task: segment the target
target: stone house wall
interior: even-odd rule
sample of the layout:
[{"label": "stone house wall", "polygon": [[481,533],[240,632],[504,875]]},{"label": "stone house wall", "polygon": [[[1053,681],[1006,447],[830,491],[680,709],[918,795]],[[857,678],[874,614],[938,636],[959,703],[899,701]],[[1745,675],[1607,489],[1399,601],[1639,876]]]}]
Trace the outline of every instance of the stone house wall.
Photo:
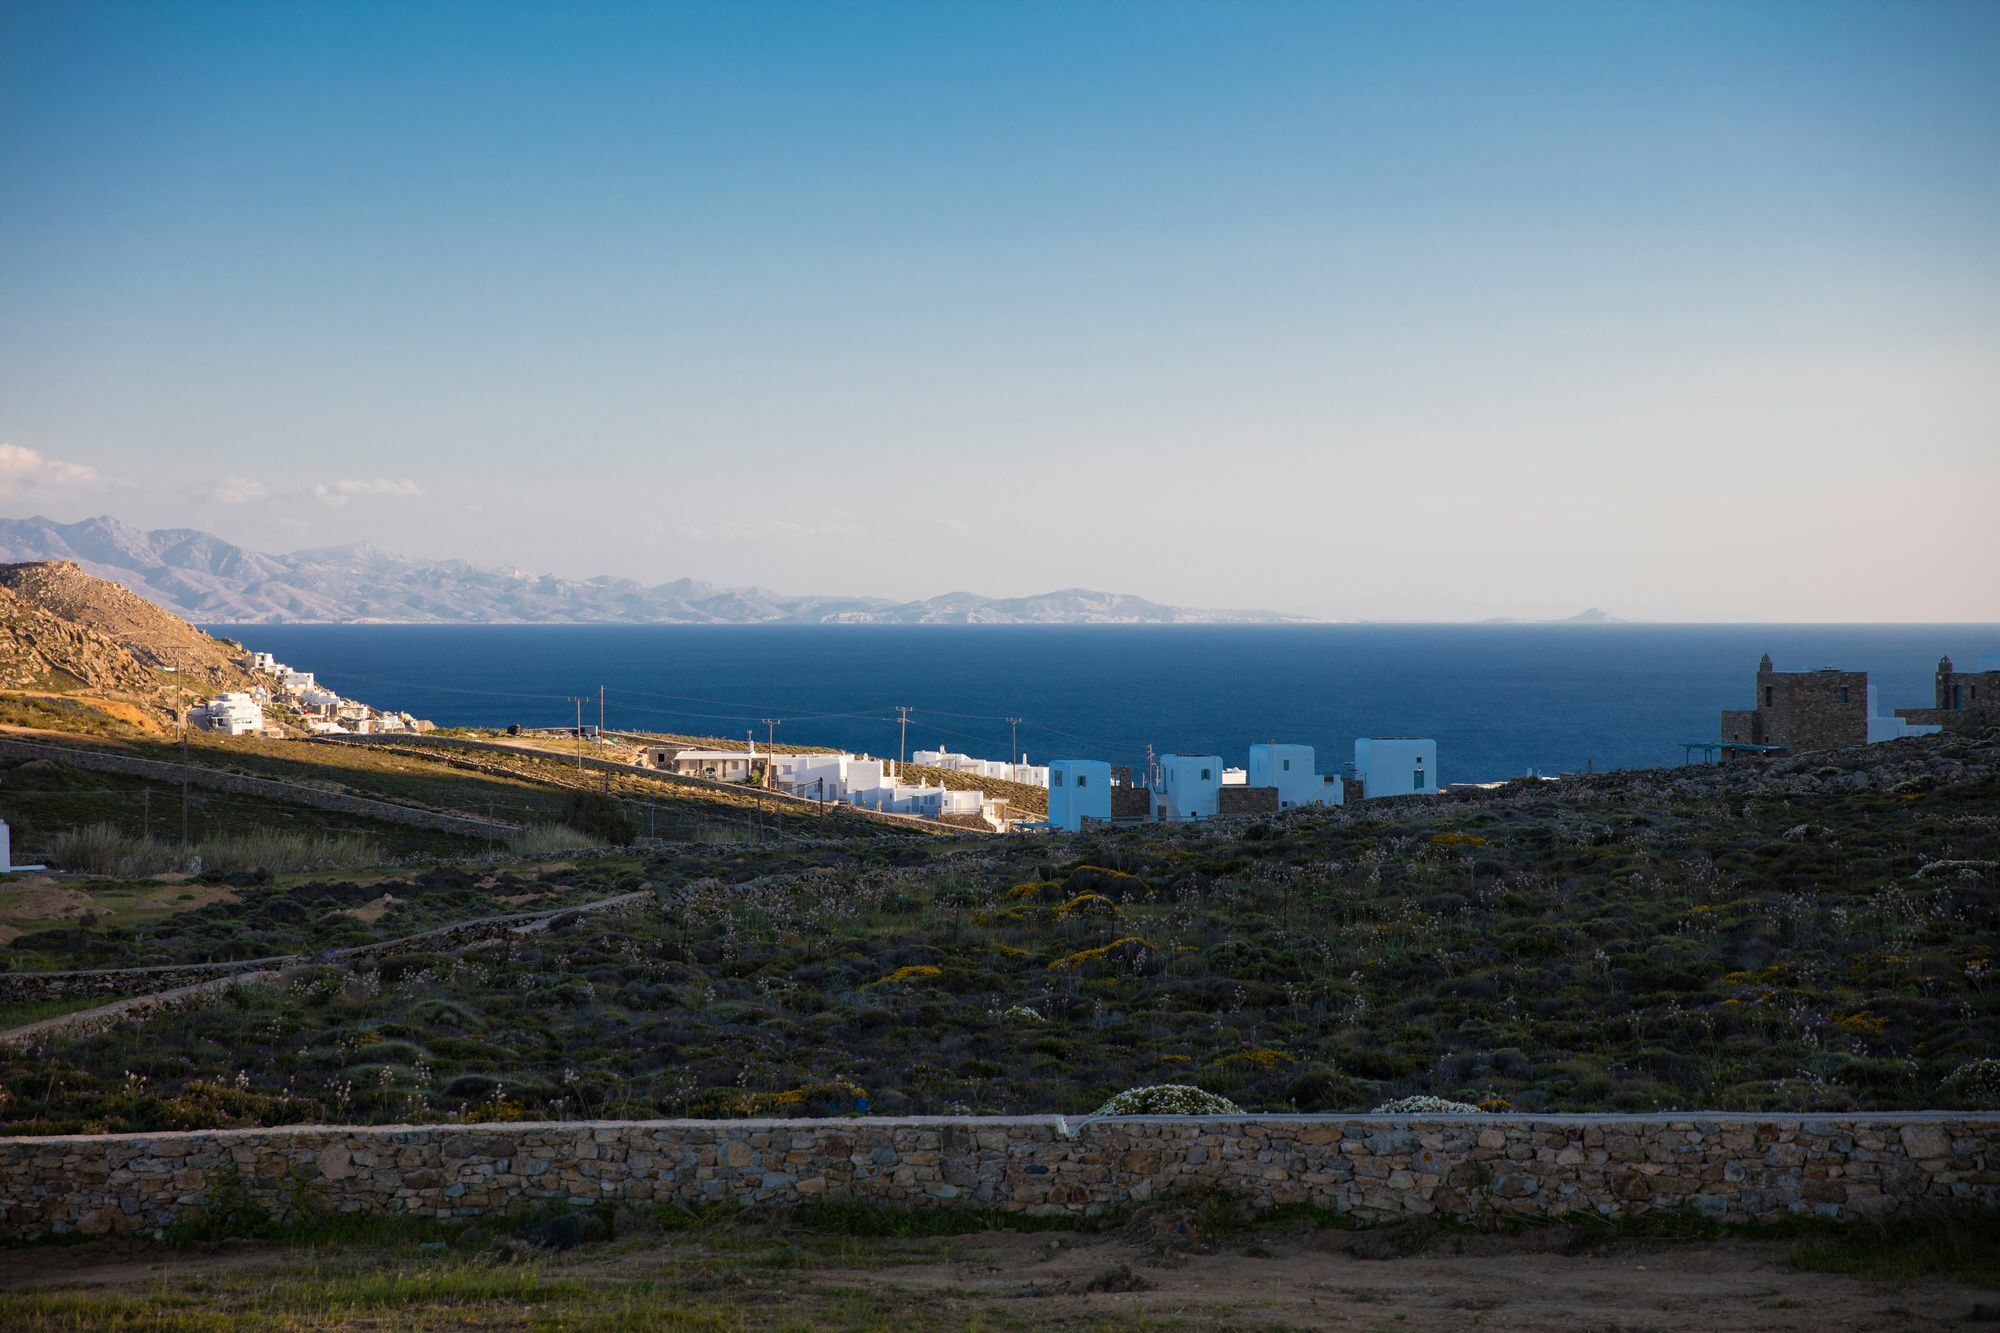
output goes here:
[{"label": "stone house wall", "polygon": [[1217,792],[1217,816],[1235,815],[1274,814],[1279,811],[1279,793],[1277,787],[1223,786]]},{"label": "stone house wall", "polygon": [[780,1209],[831,1196],[914,1206],[1086,1215],[1181,1191],[1223,1189],[1255,1208],[1313,1204],[1369,1221],[1436,1215],[1467,1219],[1687,1211],[1734,1221],[1863,1217],[1918,1204],[2000,1205],[2000,1115],[1968,1112],[1830,1115],[1571,1115],[900,1118],[333,1127],[0,1139],[0,1237],[145,1232],[198,1216],[211,1191],[231,1178],[274,1213],[303,1189],[320,1207],[369,1214],[470,1218],[559,1205],[729,1204]]},{"label": "stone house wall", "polygon": [[1785,747],[1792,755],[1862,745],[1867,742],[1867,673],[1830,670],[1776,672],[1767,654],[1756,672],[1754,707],[1748,710],[1724,710],[1721,715],[1722,739]]}]

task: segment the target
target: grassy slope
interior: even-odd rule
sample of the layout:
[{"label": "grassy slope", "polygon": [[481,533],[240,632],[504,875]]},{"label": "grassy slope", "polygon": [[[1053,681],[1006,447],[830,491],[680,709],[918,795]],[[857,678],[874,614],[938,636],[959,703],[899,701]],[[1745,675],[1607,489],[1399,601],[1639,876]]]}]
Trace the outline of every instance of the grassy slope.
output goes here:
[{"label": "grassy slope", "polygon": [[[1923,1106],[1949,1101],[1940,1080],[1964,1059],[1993,1055],[2000,1005],[1988,978],[2000,937],[2000,741],[1871,750],[1869,786],[1852,788],[1838,764],[1753,786],[1721,773],[1623,775],[1246,822],[988,842],[975,849],[909,840],[762,852],[691,849],[649,859],[642,873],[669,889],[665,906],[400,972],[332,978],[309,1007],[274,989],[183,1017],[169,1030],[111,1034],[50,1051],[21,1086],[62,1089],[46,1102],[16,1093],[15,1116],[144,1127],[153,1113],[103,1098],[124,1069],[156,1069],[165,1086],[250,1068],[266,1094],[289,1082],[293,1101],[254,1115],[401,1117],[853,1110],[861,1094],[876,1111],[1087,1112],[1120,1087],[1163,1081],[1196,1082],[1254,1109],[1363,1109],[1389,1096],[1426,1092],[1530,1110],[1793,1109]],[[396,1057],[371,1059],[363,1048],[386,1041]]]}]

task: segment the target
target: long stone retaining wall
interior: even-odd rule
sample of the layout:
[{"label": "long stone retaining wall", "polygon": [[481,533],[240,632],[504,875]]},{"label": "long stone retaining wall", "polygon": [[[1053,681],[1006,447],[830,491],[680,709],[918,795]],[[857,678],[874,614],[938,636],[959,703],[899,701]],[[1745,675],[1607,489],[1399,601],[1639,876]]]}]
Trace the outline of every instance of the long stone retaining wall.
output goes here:
[{"label": "long stone retaining wall", "polygon": [[519,825],[443,813],[283,781],[227,772],[196,765],[183,765],[99,749],[52,745],[7,738],[0,740],[0,755],[49,759],[84,769],[175,783],[186,780],[191,786],[257,796],[409,826],[488,839],[507,839],[520,831]]},{"label": "long stone retaining wall", "polygon": [[127,999],[1,1031],[0,1046],[25,1044],[59,1036],[72,1036],[122,1022],[151,1017],[161,1010],[192,1004],[241,984],[270,980],[284,967],[315,961],[347,963],[367,956],[423,948],[451,951],[489,940],[546,929],[561,919],[638,904],[655,896],[650,888],[561,908],[493,916],[441,925],[415,934],[335,949],[314,955],[294,954],[253,960],[90,971],[0,973],[0,998],[15,1002],[99,995],[128,995]]},{"label": "long stone retaining wall", "polygon": [[[316,744],[433,747],[579,765],[585,770],[646,779],[667,786],[716,792],[744,800],[762,799],[777,807],[817,817],[829,815],[842,819],[857,819],[934,834],[946,832],[993,834],[991,828],[951,825],[919,816],[873,810],[840,802],[825,802],[774,790],[748,787],[743,784],[699,777],[588,756],[574,757],[553,750],[430,733],[410,734],[387,733],[315,737]],[[503,768],[482,771],[509,773]]]},{"label": "long stone retaining wall", "polygon": [[248,960],[171,964],[111,969],[39,972],[0,972],[0,1004],[17,1004],[37,1001],[152,992],[186,986],[243,972],[263,969],[296,961],[295,954]]},{"label": "long stone retaining wall", "polygon": [[199,1216],[212,1190],[230,1179],[276,1213],[303,1193],[331,1210],[460,1219],[566,1205],[730,1204],[781,1209],[832,1196],[917,1206],[1086,1215],[1182,1191],[1223,1189],[1257,1208],[1309,1203],[1369,1221],[1437,1215],[1466,1219],[1691,1212],[1728,1221],[1769,1221],[1800,1215],[1850,1220],[1916,1205],[2000,1206],[2000,1114],[1922,1113],[1759,1116],[1698,1113],[1642,1116],[1576,1115],[1124,1117],[1074,1121],[1059,1117],[533,1123],[441,1126],[333,1127],[0,1139],[0,1237],[148,1231]]}]

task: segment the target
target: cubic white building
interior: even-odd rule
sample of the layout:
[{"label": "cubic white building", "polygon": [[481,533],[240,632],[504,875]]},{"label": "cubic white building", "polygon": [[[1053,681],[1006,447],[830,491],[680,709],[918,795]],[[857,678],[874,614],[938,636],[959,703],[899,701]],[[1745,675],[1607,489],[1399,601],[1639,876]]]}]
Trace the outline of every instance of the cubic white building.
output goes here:
[{"label": "cubic white building", "polygon": [[1263,743],[1250,746],[1248,785],[1255,787],[1276,787],[1280,810],[1315,804],[1340,805],[1344,803],[1344,783],[1339,775],[1321,775],[1314,771],[1316,759],[1314,747],[1294,744]]},{"label": "cubic white building", "polygon": [[189,709],[189,723],[200,729],[234,735],[256,734],[262,732],[264,721],[262,707],[248,693],[222,693],[205,703],[195,705]]},{"label": "cubic white building", "polygon": [[1189,755],[1167,754],[1159,757],[1159,785],[1154,794],[1156,819],[1165,820],[1187,820],[1213,817],[1217,812],[1219,790],[1222,786],[1223,764],[1220,755]]},{"label": "cubic white building", "polygon": [[1084,819],[1110,820],[1112,804],[1112,782],[1111,765],[1106,761],[1079,759],[1057,759],[1049,763],[1049,824],[1070,831],[1080,830]]},{"label": "cubic white building", "polygon": [[1436,741],[1428,739],[1407,737],[1357,738],[1354,751],[1354,771],[1363,784],[1363,799],[1408,794],[1436,794],[1438,790]]},{"label": "cubic white building", "polygon": [[[1942,727],[1936,724],[1915,724],[1895,715],[1882,716],[1878,709],[1877,686],[1869,684],[1866,691],[1867,716],[1866,721],[1866,740],[1869,744],[1911,737],[1941,733]],[[2000,669],[1986,666],[1987,658],[1981,658],[1980,670]]]}]

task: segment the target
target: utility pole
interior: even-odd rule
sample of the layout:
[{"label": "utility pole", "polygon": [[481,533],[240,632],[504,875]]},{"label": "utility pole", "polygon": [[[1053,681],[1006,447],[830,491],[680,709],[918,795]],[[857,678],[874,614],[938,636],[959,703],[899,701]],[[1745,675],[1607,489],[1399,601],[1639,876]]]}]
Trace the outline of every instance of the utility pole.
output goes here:
[{"label": "utility pole", "polygon": [[899,744],[899,769],[907,760],[907,727],[912,710],[911,706],[897,706],[900,721],[901,737]]},{"label": "utility pole", "polygon": [[187,718],[183,700],[183,676],[180,658],[176,654],[174,667],[176,678],[176,712],[180,720],[182,759],[181,788],[181,845],[184,861],[189,839],[189,742]]},{"label": "utility pole", "polygon": [[[599,744],[603,744],[605,725],[605,687],[600,683],[599,698],[599,728],[597,737]],[[610,792],[609,768],[602,770],[604,794],[608,796]]]},{"label": "utility pole", "polygon": [[760,720],[767,726],[767,758],[765,787],[772,787],[774,782],[775,726],[781,723],[782,719],[765,718]]},{"label": "utility pole", "polygon": [[1014,765],[1022,762],[1020,752],[1018,748],[1018,727],[1022,719],[1017,717],[1009,717],[1005,719],[1010,724],[1010,749],[1009,764]]},{"label": "utility pole", "polygon": [[581,777],[583,771],[583,738],[581,718],[581,709],[583,701],[581,697],[571,697],[576,709],[575,729],[577,770]]}]

